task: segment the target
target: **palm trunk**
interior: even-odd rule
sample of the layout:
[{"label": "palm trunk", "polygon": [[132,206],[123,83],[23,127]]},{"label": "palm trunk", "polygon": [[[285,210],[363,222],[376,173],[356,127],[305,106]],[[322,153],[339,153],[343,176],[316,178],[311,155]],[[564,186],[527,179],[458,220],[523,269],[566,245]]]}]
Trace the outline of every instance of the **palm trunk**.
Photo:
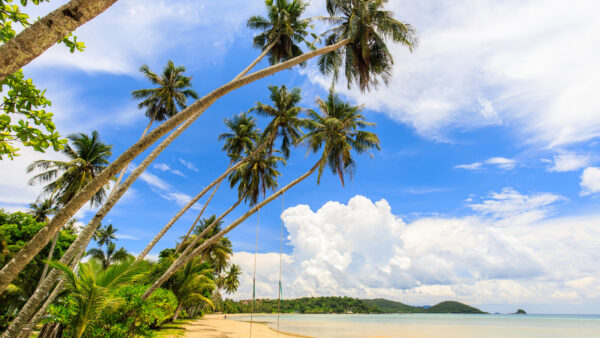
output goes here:
[{"label": "palm trunk", "polygon": [[173,315],[172,320],[175,321],[179,318],[178,317],[183,305],[183,302],[180,302]]},{"label": "palm trunk", "polygon": [[[188,262],[208,247],[220,239],[252,215],[261,208],[269,203],[285,192],[311,175],[318,167],[322,160],[319,160],[310,170],[270,196],[262,202],[257,204],[240,217],[225,228],[216,235],[207,240],[195,249],[191,249],[194,245],[190,245],[184,252],[167,270],[143,295],[141,299],[145,300],[169,278],[178,270]],[[201,238],[198,235],[196,239]],[[185,254],[189,251],[191,251],[189,254]]]},{"label": "palm trunk", "polygon": [[40,55],[74,30],[103,12],[118,0],[73,0],[46,15],[46,16],[25,29],[0,47],[0,81],[4,80],[6,76],[11,75]]},{"label": "palm trunk", "polygon": [[[243,86],[301,63],[315,57],[337,49],[349,43],[349,38],[335,44],[315,50],[281,63],[277,64],[230,82],[208,94],[168,120],[163,123],[134,144],[107,167],[93,180],[89,183],[79,192],[54,216],[52,220],[31,239],[0,271],[0,293],[4,291],[25,265],[29,263],[60,229],[94,194],[131,161],[161,137],[184,121],[186,121],[180,126],[186,128],[195,120],[215,101],[230,92]],[[184,130],[176,130],[155,149],[161,151],[172,141],[171,136],[180,134]]]},{"label": "palm trunk", "polygon": [[[176,249],[175,254],[179,253],[179,252],[198,222],[199,221],[208,205],[211,201],[223,180],[222,180],[214,187],[213,191],[207,200],[204,204],[201,210],[193,223],[184,237],[179,245],[177,245]],[[228,169],[229,171],[229,167],[228,165]]]},{"label": "palm trunk", "polygon": [[[37,324],[45,314],[48,307],[56,298],[62,290],[65,281],[61,280],[46,300],[40,309],[35,312],[40,303],[42,302],[60,275],[59,270],[53,269],[44,280],[20,311],[18,315],[2,335],[1,338],[14,337],[20,336],[29,338],[27,333],[31,333]],[[59,261],[64,264],[69,264],[70,269],[74,269],[85,253],[86,246],[79,247],[79,251],[76,251],[76,256],[73,260],[67,258],[70,249],[76,246],[75,241]],[[22,332],[21,335],[17,333]]]},{"label": "palm trunk", "polygon": [[[51,245],[47,259],[47,261],[51,261],[52,260],[55,248],[60,233],[61,232],[57,233]],[[38,287],[40,286],[42,282],[45,278],[49,267],[48,263],[45,263],[44,266],[40,279],[37,286]]]}]

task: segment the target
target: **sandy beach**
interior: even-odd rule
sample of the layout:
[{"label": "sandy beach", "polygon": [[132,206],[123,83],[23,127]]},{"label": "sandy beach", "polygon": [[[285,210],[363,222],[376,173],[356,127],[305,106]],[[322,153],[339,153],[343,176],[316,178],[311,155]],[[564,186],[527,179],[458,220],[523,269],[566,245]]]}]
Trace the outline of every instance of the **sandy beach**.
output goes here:
[{"label": "sandy beach", "polygon": [[[251,323],[233,320],[226,320],[223,315],[206,315],[204,318],[197,320],[185,325],[187,331],[184,337],[229,337],[233,338],[242,337],[246,338],[250,336],[250,324]],[[278,333],[264,323],[254,322],[252,325],[252,336],[257,337],[308,337],[299,335],[287,334],[282,332]],[[231,316],[235,315],[227,315]]]}]

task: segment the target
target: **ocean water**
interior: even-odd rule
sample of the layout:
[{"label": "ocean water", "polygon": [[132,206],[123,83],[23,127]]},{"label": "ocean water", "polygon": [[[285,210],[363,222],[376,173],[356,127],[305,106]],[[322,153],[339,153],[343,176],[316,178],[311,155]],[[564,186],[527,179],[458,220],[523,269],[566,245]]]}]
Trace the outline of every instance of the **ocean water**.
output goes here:
[{"label": "ocean water", "polygon": [[[600,338],[600,315],[499,315],[441,314],[387,314],[379,315],[357,314],[329,314],[305,315],[288,314],[280,316],[279,331],[314,337],[492,337],[596,337]],[[277,315],[254,315],[254,322],[266,322],[270,327],[277,329]],[[250,321],[250,316],[229,317],[234,320]]]}]

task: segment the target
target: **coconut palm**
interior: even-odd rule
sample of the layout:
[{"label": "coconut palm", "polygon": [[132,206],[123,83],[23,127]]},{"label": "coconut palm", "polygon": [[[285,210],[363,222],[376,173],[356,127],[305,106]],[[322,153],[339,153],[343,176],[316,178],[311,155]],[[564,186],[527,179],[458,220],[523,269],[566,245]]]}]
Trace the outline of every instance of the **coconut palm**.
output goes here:
[{"label": "coconut palm", "polygon": [[173,320],[177,320],[178,317],[183,306],[192,306],[196,305],[200,302],[204,302],[214,309],[214,303],[202,294],[212,292],[215,288],[215,283],[212,277],[213,269],[207,264],[202,264],[201,259],[198,258],[189,262],[182,271],[176,287],[172,289],[178,300],[178,305],[173,315]]},{"label": "coconut palm", "polygon": [[258,131],[256,128],[256,119],[244,113],[238,115],[234,115],[232,119],[224,119],[224,123],[230,132],[220,134],[217,139],[220,141],[224,141],[223,149],[231,160],[233,162],[240,160],[243,154],[249,154],[251,149],[254,147],[254,143],[259,135]]},{"label": "coconut palm", "polygon": [[[276,64],[243,77],[251,67],[246,68],[241,74],[228,83],[208,93],[198,101],[163,123],[150,133],[126,150],[112,162],[110,166],[94,180],[66,206],[59,211],[48,224],[45,231],[39,233],[0,270],[0,293],[4,290],[23,268],[51,239],[70,218],[99,190],[115,175],[129,164],[130,160],[143,152],[163,136],[172,131],[147,157],[131,174],[113,197],[112,203],[107,203],[106,208],[102,208],[87,226],[91,230],[82,233],[90,234],[82,238],[72,250],[66,252],[65,256],[72,259],[76,255],[78,248],[91,239],[91,235],[97,226],[99,221],[105,216],[115,203],[161,152],[199,117],[218,99],[235,90],[253,82],[302,63],[315,57],[332,52],[352,42],[350,37],[342,40],[308,52],[281,63]],[[412,41],[413,30],[406,30],[406,41]],[[49,290],[53,281],[48,280],[40,294]],[[263,52],[251,65],[257,63],[266,53]],[[361,3],[369,0],[354,0],[350,3]],[[30,316],[34,313],[29,310],[22,316]],[[371,72],[367,75],[377,76],[377,72]],[[31,306],[32,310],[36,302],[40,305],[37,299]],[[12,330],[19,331],[14,324]],[[348,63],[354,61],[347,58]],[[381,38],[387,38],[384,33]],[[301,175],[300,180],[306,178]],[[328,43],[333,42],[330,38]],[[163,227],[161,234],[165,231]]]},{"label": "coconut palm", "polygon": [[[231,241],[227,237],[223,237],[218,241],[214,243],[205,250],[204,255],[205,260],[210,263],[216,273],[220,273],[229,263],[230,258],[233,253]],[[202,221],[194,230],[195,236],[202,236],[200,243],[205,240],[210,238],[221,231],[222,221],[216,222],[216,215],[212,215],[212,216]],[[215,223],[213,227],[213,223]]]},{"label": "coconut palm", "polygon": [[227,272],[224,277],[221,287],[227,294],[231,294],[237,291],[240,283],[239,278],[241,274],[241,270],[240,265],[232,264]]},{"label": "coconut palm", "polygon": [[251,205],[256,204],[261,194],[264,196],[267,190],[274,190],[277,186],[277,178],[282,175],[277,170],[278,165],[281,163],[285,164],[285,160],[281,157],[271,154],[265,149],[254,156],[244,163],[235,171],[231,175],[229,178],[231,188],[237,185],[238,193],[238,197],[243,199]]},{"label": "coconut palm", "polygon": [[98,260],[102,265],[103,268],[106,269],[112,264],[128,259],[129,255],[126,250],[122,247],[117,250],[116,248],[116,244],[112,242],[108,242],[106,252],[99,248],[93,248],[88,251],[86,255]]},{"label": "coconut palm", "polygon": [[98,245],[100,248],[104,245],[106,244],[108,246],[112,241],[116,239],[116,232],[119,230],[116,228],[114,228],[112,224],[102,227],[101,225],[94,234],[93,240],[97,241]]},{"label": "coconut palm", "polygon": [[344,173],[351,174],[355,164],[351,152],[362,153],[373,149],[380,150],[379,140],[376,134],[360,130],[365,127],[374,126],[374,124],[366,121],[364,116],[360,114],[361,106],[353,106],[346,102],[342,101],[332,88],[326,100],[317,98],[316,103],[321,113],[310,110],[307,126],[310,132],[305,135],[304,139],[311,150],[316,153],[323,147],[318,173],[318,183],[321,178],[324,167],[328,165],[332,172],[338,175],[343,186],[344,184]]},{"label": "coconut palm", "polygon": [[[30,186],[37,183],[47,183],[44,188],[43,193],[53,196],[58,206],[64,206],[82,189],[106,168],[109,163],[108,159],[112,154],[112,146],[104,144],[101,140],[97,131],[93,131],[90,136],[83,133],[73,134],[68,137],[71,141],[71,145],[65,145],[62,152],[68,159],[68,161],[53,160],[38,160],[29,165],[27,169],[28,174],[34,171],[42,170],[43,172],[36,175],[29,181]],[[99,189],[89,200],[91,206],[100,205],[105,198],[108,187],[107,183],[103,188]]]},{"label": "coconut palm", "polygon": [[192,259],[200,254],[236,227],[263,207],[274,200],[285,192],[311,175],[318,169],[320,178],[325,166],[329,166],[340,178],[343,183],[344,173],[351,173],[354,163],[351,155],[352,151],[360,154],[370,150],[379,149],[379,140],[376,134],[364,131],[365,127],[373,126],[374,124],[366,121],[360,113],[360,107],[352,106],[341,101],[332,88],[326,101],[317,99],[317,104],[320,109],[319,113],[311,111],[310,116],[310,121],[307,125],[309,132],[302,139],[313,152],[323,151],[316,163],[308,171],[253,207],[240,217],[216,234],[188,252],[184,252],[169,268],[145,293],[142,298],[146,299],[163,283],[174,273]]},{"label": "coconut palm", "polygon": [[138,109],[146,109],[146,115],[150,120],[145,132],[150,128],[154,121],[161,122],[177,114],[179,110],[187,107],[187,98],[199,99],[197,93],[191,89],[191,78],[183,75],[186,70],[184,66],[175,66],[173,61],[169,60],[163,70],[160,76],[155,73],[146,65],[141,66],[139,70],[157,88],[143,89],[132,91],[133,98],[142,100],[138,105]]},{"label": "coconut palm", "polygon": [[268,141],[269,153],[272,148],[276,136],[281,137],[281,150],[283,155],[287,159],[290,153],[290,146],[296,144],[302,135],[301,127],[305,124],[304,119],[297,117],[303,109],[297,106],[301,99],[301,91],[298,87],[289,91],[284,84],[280,87],[274,86],[269,86],[270,96],[274,106],[265,105],[259,102],[249,110],[260,116],[264,116],[270,118],[270,122],[266,127],[263,134],[263,138]]},{"label": "coconut palm", "polygon": [[111,295],[118,288],[128,284],[140,277],[148,267],[140,262],[136,262],[133,258],[129,258],[121,262],[110,266],[106,268],[98,261],[94,260],[81,264],[75,273],[66,265],[56,262],[51,262],[52,267],[60,270],[64,276],[66,281],[66,288],[75,301],[76,306],[76,310],[71,323],[68,327],[72,332],[73,336],[78,338],[83,335],[88,324],[93,321],[105,305],[111,301]]},{"label": "coconut palm", "polygon": [[326,20],[338,26],[326,32],[326,44],[331,45],[346,40],[351,41],[341,48],[323,55],[319,58],[319,68],[323,74],[330,75],[336,80],[342,67],[350,88],[351,83],[355,82],[363,92],[378,84],[381,79],[386,85],[391,78],[393,61],[393,57],[387,46],[386,41],[399,43],[407,47],[412,51],[417,45],[416,33],[413,27],[394,18],[392,12],[384,10],[384,6],[389,0],[327,0],[327,9],[331,17]]},{"label": "coconut palm", "polygon": [[54,214],[57,210],[52,199],[45,199],[41,202],[37,201],[29,205],[30,209],[29,214],[33,216],[37,222],[48,222],[50,218],[49,216]]},{"label": "coconut palm", "polygon": [[266,0],[265,2],[267,9],[267,18],[260,16],[253,16],[246,22],[249,28],[262,31],[254,37],[254,47],[264,51],[268,50],[270,64],[275,64],[292,58],[302,54],[302,49],[297,45],[304,42],[307,35],[311,19],[300,19],[307,5],[302,0]]}]

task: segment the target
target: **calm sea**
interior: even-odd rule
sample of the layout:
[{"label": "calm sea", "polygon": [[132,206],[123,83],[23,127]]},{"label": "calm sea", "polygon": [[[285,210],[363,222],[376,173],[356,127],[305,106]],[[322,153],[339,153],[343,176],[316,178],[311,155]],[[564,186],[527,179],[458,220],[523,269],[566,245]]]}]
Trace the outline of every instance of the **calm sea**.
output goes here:
[{"label": "calm sea", "polygon": [[[321,315],[280,315],[280,331],[316,337],[496,337],[600,337],[600,315],[483,315],[453,314],[392,314],[378,315],[346,314],[342,315],[330,314]],[[254,315],[254,321],[265,322],[272,328],[277,328],[277,315]],[[231,317],[231,319],[249,321],[249,316]]]}]

